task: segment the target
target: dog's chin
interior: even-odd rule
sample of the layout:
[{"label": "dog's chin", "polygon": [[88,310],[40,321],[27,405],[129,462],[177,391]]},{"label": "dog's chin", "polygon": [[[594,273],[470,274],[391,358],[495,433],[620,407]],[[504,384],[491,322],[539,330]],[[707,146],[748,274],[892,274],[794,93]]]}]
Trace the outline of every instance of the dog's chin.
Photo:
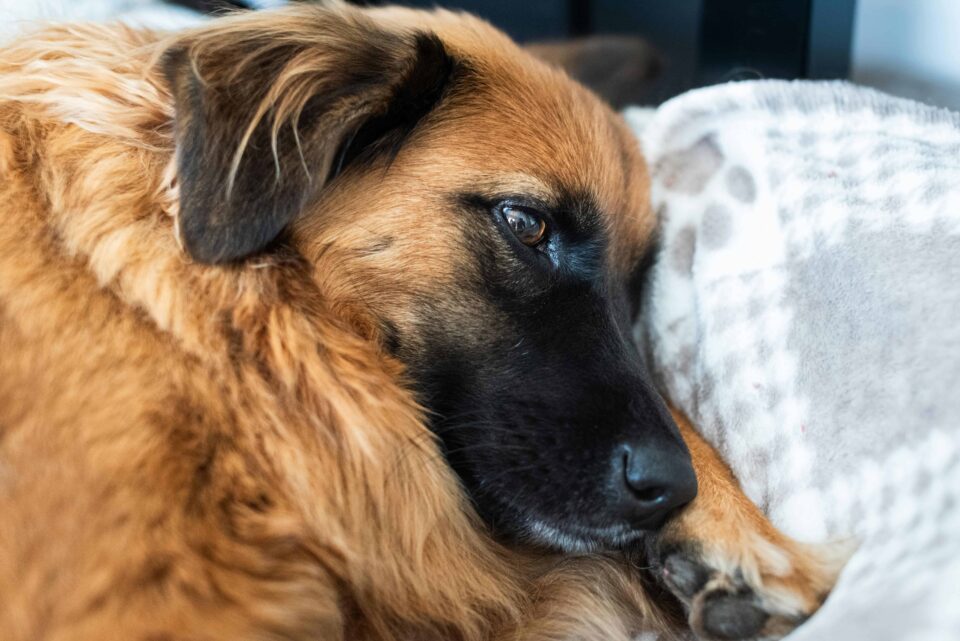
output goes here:
[{"label": "dog's chin", "polygon": [[585,526],[574,524],[552,524],[546,521],[530,517],[523,526],[521,538],[525,542],[536,546],[545,547],[564,553],[587,553],[620,551],[640,544],[644,540],[645,532],[625,525],[602,527]]},{"label": "dog's chin", "polygon": [[482,518],[490,524],[495,537],[507,544],[515,544],[551,550],[556,552],[582,554],[593,553],[627,551],[644,545],[650,532],[659,528],[653,524],[648,527],[619,523],[604,525],[579,522],[575,519],[552,517],[513,505],[505,506],[498,501],[496,510],[480,511]]}]

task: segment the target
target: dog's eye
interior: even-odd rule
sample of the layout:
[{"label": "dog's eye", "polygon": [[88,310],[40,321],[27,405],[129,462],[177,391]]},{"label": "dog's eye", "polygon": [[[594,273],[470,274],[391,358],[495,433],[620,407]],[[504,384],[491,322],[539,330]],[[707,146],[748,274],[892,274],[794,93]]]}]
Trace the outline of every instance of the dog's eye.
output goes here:
[{"label": "dog's eye", "polygon": [[527,246],[534,247],[542,241],[546,234],[546,222],[541,214],[532,208],[509,204],[505,204],[500,207],[501,214],[509,227],[516,237]]}]

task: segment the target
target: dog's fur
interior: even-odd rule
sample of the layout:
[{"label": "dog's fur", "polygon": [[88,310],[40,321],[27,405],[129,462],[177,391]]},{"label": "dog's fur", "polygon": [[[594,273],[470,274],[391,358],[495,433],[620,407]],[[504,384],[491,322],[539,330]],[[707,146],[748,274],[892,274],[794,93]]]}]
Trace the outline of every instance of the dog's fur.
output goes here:
[{"label": "dog's fur", "polygon": [[[425,301],[449,301],[429,313],[466,323],[452,296],[478,275],[470,254],[461,250],[468,231],[435,212],[450,205],[451,178],[494,192],[549,194],[555,184],[587,186],[605,211],[609,269],[627,280],[653,235],[643,164],[619,118],[561,73],[534,60],[485,23],[459,14],[353,9],[337,5],[227,18],[179,36],[161,36],[114,27],[64,26],[32,35],[5,49],[0,57],[0,541],[0,638],[9,641],[108,639],[626,639],[644,625],[666,625],[644,590],[641,573],[617,553],[573,557],[496,543],[479,520],[442,455],[416,396],[416,355],[427,348],[418,311]],[[762,519],[709,448],[681,421],[700,479],[701,495],[647,547],[700,634],[782,632],[817,607],[834,574],[806,549],[784,539]],[[446,89],[434,79],[457,73],[435,45],[472,64],[474,96],[441,120],[422,123]],[[760,622],[709,621],[708,598],[721,590],[747,597]],[[236,155],[207,153],[204,109],[240,137]],[[406,90],[421,98],[400,114],[390,110],[391,97]],[[238,211],[223,211],[222,187],[239,189]],[[231,103],[252,99],[255,111],[232,121]],[[197,93],[223,85],[230,91],[197,107]],[[411,55],[432,70],[418,80]],[[346,140],[335,148],[316,140]]]}]

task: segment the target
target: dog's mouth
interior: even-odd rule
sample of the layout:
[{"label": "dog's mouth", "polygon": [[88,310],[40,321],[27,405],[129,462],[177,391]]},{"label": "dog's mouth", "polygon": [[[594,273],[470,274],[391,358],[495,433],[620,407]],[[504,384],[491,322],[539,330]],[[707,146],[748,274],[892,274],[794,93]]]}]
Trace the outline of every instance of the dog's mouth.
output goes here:
[{"label": "dog's mouth", "polygon": [[[460,486],[491,534],[502,542],[572,553],[618,552],[641,541],[647,533],[658,530],[674,511],[694,499],[697,484],[689,453],[659,396],[632,370],[622,374],[622,382],[598,378],[578,383],[568,368],[507,371],[496,384],[473,382],[449,390],[433,380],[437,374],[418,377],[434,419],[431,425],[447,463],[459,479]],[[475,390],[467,398],[463,389]],[[456,374],[444,380],[458,380]]]},{"label": "dog's mouth", "polygon": [[[622,511],[610,510],[609,505],[603,505],[604,491],[589,493],[592,498],[588,500],[582,498],[565,506],[549,504],[549,497],[542,495],[522,501],[496,493],[472,495],[480,514],[490,525],[495,536],[505,542],[548,549],[563,553],[577,554],[628,551],[642,545],[682,508],[682,504],[641,518],[627,519]],[[583,507],[590,503],[595,505],[593,510]],[[567,488],[571,493],[575,488]]]},{"label": "dog's mouth", "polygon": [[536,518],[529,518],[524,525],[521,537],[531,544],[547,547],[565,553],[589,553],[621,550],[640,543],[648,532],[623,524],[604,527],[586,526],[575,524],[554,525]]}]

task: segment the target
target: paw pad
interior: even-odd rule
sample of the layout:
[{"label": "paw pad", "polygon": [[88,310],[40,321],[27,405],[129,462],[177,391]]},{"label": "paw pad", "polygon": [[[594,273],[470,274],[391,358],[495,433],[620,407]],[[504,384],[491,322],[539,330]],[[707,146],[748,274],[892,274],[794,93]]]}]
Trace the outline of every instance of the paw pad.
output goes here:
[{"label": "paw pad", "polygon": [[790,617],[765,607],[763,600],[745,581],[739,572],[732,575],[709,567],[700,561],[700,555],[694,550],[672,550],[662,557],[661,575],[665,584],[687,607],[689,625],[699,638],[720,641],[742,641],[765,638],[779,638],[798,624],[803,617]]},{"label": "paw pad", "polygon": [[703,597],[699,615],[700,619],[700,627],[708,636],[720,639],[746,639],[756,637],[762,630],[769,617],[768,613],[756,604],[752,591],[745,591],[736,594],[720,590],[706,593]]}]

